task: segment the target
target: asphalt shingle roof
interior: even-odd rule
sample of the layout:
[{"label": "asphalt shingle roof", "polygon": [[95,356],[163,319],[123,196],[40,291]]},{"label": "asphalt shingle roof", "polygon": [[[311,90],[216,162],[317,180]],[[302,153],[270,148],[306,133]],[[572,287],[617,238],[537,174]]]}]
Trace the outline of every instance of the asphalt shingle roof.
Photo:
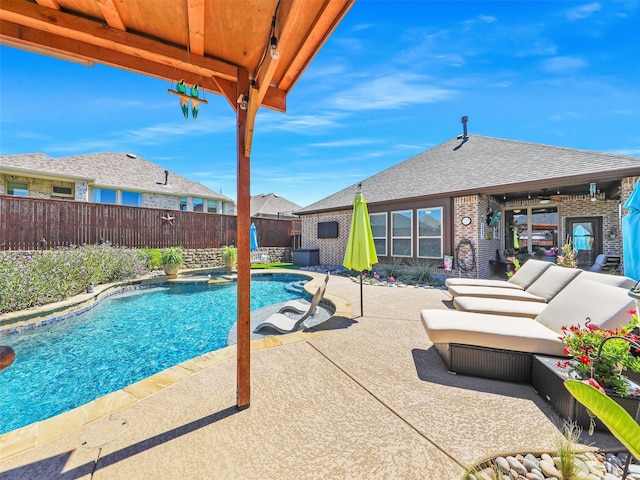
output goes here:
[{"label": "asphalt shingle roof", "polygon": [[[640,175],[640,158],[636,157],[567,148],[473,135],[465,141],[455,138],[385,170],[362,181],[362,191],[368,204],[404,199],[458,195],[485,192],[506,186],[546,186],[553,181],[560,182],[571,180],[597,181],[607,178]],[[302,214],[351,208],[358,184],[354,184],[298,211]]]},{"label": "asphalt shingle roof", "polygon": [[273,193],[267,194],[260,194],[251,197],[251,216],[266,215],[276,216],[279,214],[289,216],[294,212],[300,209],[302,207],[294,203]]},{"label": "asphalt shingle roof", "polygon": [[81,178],[94,182],[97,187],[108,187],[134,191],[138,191],[162,193],[173,195],[186,195],[225,200],[233,204],[233,200],[202,185],[172,172],[169,173],[168,184],[164,186],[165,176],[165,168],[135,155],[123,153],[104,152],[59,158],[55,159],[41,153],[13,155],[9,155],[0,157],[0,167],[16,168],[33,173],[43,172],[75,178]]}]

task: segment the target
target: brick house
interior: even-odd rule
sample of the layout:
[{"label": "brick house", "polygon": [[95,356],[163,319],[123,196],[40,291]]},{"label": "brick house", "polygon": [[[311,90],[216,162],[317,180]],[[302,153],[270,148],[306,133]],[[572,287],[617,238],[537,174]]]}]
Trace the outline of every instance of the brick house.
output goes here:
[{"label": "brick house", "polygon": [[[621,217],[627,211],[621,208],[640,178],[640,158],[478,136],[463,134],[362,181],[361,190],[367,202],[379,262],[428,262],[442,265],[446,256],[453,256],[454,271],[463,275],[490,277],[497,254],[528,253],[554,262],[557,249],[569,241],[577,249],[581,269],[590,267],[599,253],[622,254]],[[342,264],[351,221],[351,204],[358,187],[357,183],[296,212],[302,217],[302,249],[319,249],[320,264]],[[333,235],[325,235],[328,226]]]},{"label": "brick house", "polygon": [[235,214],[235,201],[206,187],[163,168],[131,153],[114,153],[106,152],[59,158],[52,158],[42,153],[20,154],[0,156],[0,194],[73,200],[77,201],[148,207],[166,209],[214,213]]}]

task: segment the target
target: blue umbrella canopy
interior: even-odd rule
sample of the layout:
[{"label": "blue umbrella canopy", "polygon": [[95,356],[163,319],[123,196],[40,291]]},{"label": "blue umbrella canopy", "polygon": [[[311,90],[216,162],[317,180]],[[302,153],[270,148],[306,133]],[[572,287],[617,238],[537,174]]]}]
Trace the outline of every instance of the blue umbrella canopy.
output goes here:
[{"label": "blue umbrella canopy", "polygon": [[254,223],[252,222],[250,226],[250,250],[256,250],[258,249],[257,230],[257,229]]},{"label": "blue umbrella canopy", "polygon": [[622,219],[623,252],[624,256],[624,271],[625,275],[637,281],[640,281],[640,249],[638,239],[640,239],[640,181],[638,181],[633,191],[623,206],[623,208],[630,211]]}]

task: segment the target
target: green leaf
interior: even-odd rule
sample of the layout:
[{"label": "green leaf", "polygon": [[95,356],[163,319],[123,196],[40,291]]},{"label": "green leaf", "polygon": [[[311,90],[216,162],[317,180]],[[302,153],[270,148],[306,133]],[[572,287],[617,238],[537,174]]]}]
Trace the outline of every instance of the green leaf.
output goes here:
[{"label": "green leaf", "polygon": [[594,414],[609,430],[629,451],[636,459],[640,460],[640,427],[627,411],[612,399],[589,385],[577,380],[567,380],[563,383],[574,398]]}]

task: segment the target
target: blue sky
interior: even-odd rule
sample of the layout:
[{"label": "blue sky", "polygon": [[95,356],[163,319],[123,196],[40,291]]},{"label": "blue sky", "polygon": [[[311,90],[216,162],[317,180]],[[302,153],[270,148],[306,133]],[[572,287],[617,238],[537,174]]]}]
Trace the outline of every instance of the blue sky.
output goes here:
[{"label": "blue sky", "polygon": [[[469,115],[468,133],[640,157],[640,0],[587,2],[573,1],[390,1],[358,0],[288,96],[286,114],[261,109],[257,116],[251,161],[253,195],[272,192],[305,206],[461,134],[460,116]],[[235,114],[223,98],[209,93],[197,120],[184,120],[176,97],[166,93],[171,83],[103,66],[88,67],[0,46],[0,154],[41,152],[56,157],[104,151],[131,152],[236,199]]]}]

